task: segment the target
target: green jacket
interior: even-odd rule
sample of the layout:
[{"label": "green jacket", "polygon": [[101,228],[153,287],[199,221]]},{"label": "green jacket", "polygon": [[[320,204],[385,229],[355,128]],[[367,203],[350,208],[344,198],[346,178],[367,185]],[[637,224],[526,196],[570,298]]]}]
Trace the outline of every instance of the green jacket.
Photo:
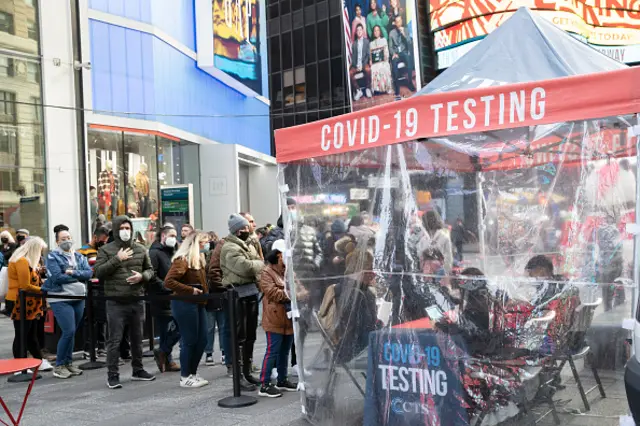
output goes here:
[{"label": "green jacket", "polygon": [[[114,241],[100,248],[94,267],[95,276],[104,283],[104,292],[106,296],[140,296],[144,295],[145,289],[145,284],[151,281],[155,275],[147,250],[144,246],[134,241],[133,230],[130,240],[127,242],[122,241],[119,236],[119,229],[123,222],[130,222],[127,216],[118,216],[113,221],[113,235]],[[117,256],[118,251],[122,248],[130,248],[134,251],[131,258],[125,261],[121,261]],[[132,270],[141,273],[143,278],[141,282],[137,284],[130,284],[125,280],[132,275]]]},{"label": "green jacket", "polygon": [[264,267],[264,263],[252,245],[248,245],[233,234],[225,238],[225,243],[222,248],[220,262],[223,276],[222,281],[224,287],[245,285],[258,282],[258,277]]},{"label": "green jacket", "polygon": [[366,16],[367,33],[370,40],[373,40],[373,30],[375,26],[380,26],[382,35],[384,38],[388,40],[388,36],[387,27],[389,22],[389,18],[387,14],[383,13],[381,9],[378,9],[377,17],[371,12]]}]

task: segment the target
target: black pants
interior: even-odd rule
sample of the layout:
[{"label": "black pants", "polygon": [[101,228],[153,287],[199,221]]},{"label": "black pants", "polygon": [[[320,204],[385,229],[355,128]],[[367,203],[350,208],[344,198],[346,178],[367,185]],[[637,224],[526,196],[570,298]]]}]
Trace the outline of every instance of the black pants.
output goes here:
[{"label": "black pants", "polygon": [[[26,350],[31,354],[33,358],[42,359],[41,348],[38,339],[38,320],[27,320],[25,323],[25,342]],[[13,321],[14,327],[14,338],[12,350],[14,358],[23,358],[20,349],[20,321],[16,320]]]},{"label": "black pants", "polygon": [[109,333],[109,337],[107,343],[107,366],[109,376],[118,375],[119,371],[118,361],[121,351],[121,347],[126,325],[129,328],[132,362],[131,362],[134,373],[143,369],[142,356],[143,358],[142,341],[142,323],[144,319],[144,306],[142,302],[126,303],[120,303],[113,301],[107,301],[107,313]]},{"label": "black pants", "polygon": [[291,366],[293,367],[297,365],[297,358],[296,354],[295,343],[292,344],[291,353]]},{"label": "black pants", "polygon": [[455,245],[456,249],[456,253],[455,257],[458,261],[462,261],[463,259],[463,249],[464,243],[462,242],[456,242]]},{"label": "black pants", "polygon": [[[258,324],[259,305],[258,304],[258,295],[244,298],[238,300],[238,305],[236,323],[236,327],[238,339],[238,344],[240,348],[242,367],[242,373],[246,376],[251,374],[251,361],[253,358],[253,351],[255,343]],[[231,357],[231,353],[225,353],[225,360],[227,356]],[[229,342],[231,341],[228,335]]]},{"label": "black pants", "polygon": [[[399,53],[397,58],[391,60],[392,74],[392,78],[394,86],[395,93],[396,97],[400,92],[399,80],[402,73],[407,72],[407,85],[409,89],[414,90],[415,88],[413,85],[413,72],[414,66],[412,57],[404,52]],[[402,69],[398,68],[400,63],[404,63],[405,67]]]}]

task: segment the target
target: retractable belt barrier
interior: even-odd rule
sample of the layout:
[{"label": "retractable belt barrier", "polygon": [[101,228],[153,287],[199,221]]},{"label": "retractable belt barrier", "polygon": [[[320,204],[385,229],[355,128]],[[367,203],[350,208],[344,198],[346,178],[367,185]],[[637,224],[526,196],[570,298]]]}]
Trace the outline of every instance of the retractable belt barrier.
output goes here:
[{"label": "retractable belt barrier", "polygon": [[[170,301],[175,300],[197,302],[203,302],[216,299],[226,299],[230,324],[236,324],[238,295],[232,288],[223,293],[212,293],[197,295],[156,295],[134,296],[113,296],[93,295],[93,289],[89,286],[86,296],[50,295],[46,293],[38,293],[19,290],[20,307],[26,307],[26,297],[39,297],[47,299],[86,300],[87,317],[90,325],[89,330],[91,343],[90,352],[90,362],[81,365],[81,369],[92,369],[101,368],[104,364],[96,360],[95,347],[95,336],[93,324],[93,301],[101,300],[125,303],[138,302]],[[241,395],[240,382],[240,367],[237,330],[236,326],[230,326],[230,336],[233,376],[233,396],[227,397],[217,402],[219,406],[227,408],[239,408],[255,404],[258,400],[251,396]],[[26,319],[25,315],[26,309],[20,309],[19,326],[20,357],[27,358],[26,339]],[[148,336],[151,341],[155,336]]]}]

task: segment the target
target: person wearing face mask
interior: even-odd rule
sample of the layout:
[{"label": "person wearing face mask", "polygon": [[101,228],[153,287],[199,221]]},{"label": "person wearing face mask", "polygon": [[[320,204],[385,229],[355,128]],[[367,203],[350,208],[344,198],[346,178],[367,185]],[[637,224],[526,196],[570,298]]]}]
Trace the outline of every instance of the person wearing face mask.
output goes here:
[{"label": "person wearing face mask", "polygon": [[[131,297],[139,297],[144,295],[145,285],[154,279],[155,274],[145,247],[133,241],[131,220],[125,216],[118,216],[113,221],[112,230],[114,241],[100,248],[94,268],[96,277],[103,281],[105,295],[124,298]],[[129,301],[125,300],[108,300],[106,304],[109,335],[107,345],[108,388],[117,389],[122,387],[119,376],[119,367],[118,362],[121,342],[125,327],[128,325],[132,356],[132,381],[152,381],[156,378],[143,369],[142,331],[142,321],[144,317],[144,306],[142,301]]]},{"label": "person wearing face mask", "polygon": [[[3,267],[7,267],[10,259],[17,246],[10,232],[5,230],[0,233],[0,241],[2,242],[0,252],[2,256],[2,264],[0,264],[0,270]],[[9,316],[13,308],[13,301],[5,300],[5,307],[0,313],[4,315]]]},{"label": "person wearing face mask", "polygon": [[[154,350],[154,357],[160,372],[171,372],[180,371],[180,366],[173,361],[172,354],[173,349],[180,339],[180,334],[176,323],[172,315],[170,301],[151,302],[151,314],[154,319],[155,329],[159,337],[159,347]],[[165,278],[171,266],[171,260],[177,249],[177,233],[174,227],[165,227],[160,231],[159,238],[150,246],[149,256],[157,277],[149,283],[149,294],[163,295],[172,294],[165,287]]]},{"label": "person wearing face mask", "polygon": [[[229,324],[229,328],[235,326],[238,331],[238,341],[241,347],[242,365],[242,373],[247,382],[255,386],[262,383],[251,375],[251,361],[253,357],[253,349],[255,342],[258,323],[258,290],[257,285],[258,277],[265,264],[252,245],[246,243],[251,234],[249,222],[243,217],[237,214],[233,214],[229,217],[228,224],[230,233],[225,239],[220,258],[222,274],[222,285],[227,288],[233,288],[238,294],[238,324]],[[225,359],[231,357],[231,353],[225,353]],[[230,342],[230,334],[224,337]]]},{"label": "person wearing face mask", "polygon": [[15,238],[18,244],[19,245],[23,245],[26,241],[30,235],[30,232],[26,229],[20,229],[16,231],[16,238]]},{"label": "person wearing face mask", "polygon": [[[89,324],[88,319],[88,315],[85,315],[85,330],[89,330],[89,327],[93,327],[95,339],[97,356],[106,356],[106,340],[105,336],[106,324],[106,301],[93,299],[93,324]],[[109,232],[105,227],[99,226],[94,232],[91,241],[87,244],[83,245],[77,252],[85,257],[89,265],[93,269],[99,249],[108,242]],[[99,281],[97,285],[92,285],[89,281],[89,287],[92,292],[93,296],[104,296],[103,286]],[[91,339],[91,334],[85,333],[84,359],[89,359],[90,355]]]},{"label": "person wearing face mask", "polygon": [[[63,225],[57,225],[54,230],[58,247],[49,253],[46,259],[47,273],[47,279],[41,289],[49,295],[62,296],[86,296],[86,283],[93,277],[93,272],[84,256],[74,250],[72,237],[67,227]],[[72,360],[75,333],[83,318],[85,300],[47,298],[62,333],[57,348],[56,364],[53,374],[55,378],[66,379],[83,374],[82,370],[72,365]]]}]

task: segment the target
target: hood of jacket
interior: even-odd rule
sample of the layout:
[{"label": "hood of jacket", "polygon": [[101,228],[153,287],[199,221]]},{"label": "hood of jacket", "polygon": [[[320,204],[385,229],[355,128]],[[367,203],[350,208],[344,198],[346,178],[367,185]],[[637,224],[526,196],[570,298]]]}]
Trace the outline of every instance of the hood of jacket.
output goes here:
[{"label": "hood of jacket", "polygon": [[359,226],[351,226],[349,229],[349,234],[356,238],[359,243],[363,241],[367,242],[371,238],[375,237],[374,231],[369,227],[365,225],[361,225]]},{"label": "hood of jacket", "polygon": [[[112,227],[113,233],[112,231],[114,241],[119,245],[125,247],[129,247],[133,244],[134,238],[133,225],[129,217],[123,215],[115,217],[112,222]],[[124,223],[128,223],[131,227],[131,236],[129,241],[125,242],[121,240],[119,233],[120,227]]]}]

